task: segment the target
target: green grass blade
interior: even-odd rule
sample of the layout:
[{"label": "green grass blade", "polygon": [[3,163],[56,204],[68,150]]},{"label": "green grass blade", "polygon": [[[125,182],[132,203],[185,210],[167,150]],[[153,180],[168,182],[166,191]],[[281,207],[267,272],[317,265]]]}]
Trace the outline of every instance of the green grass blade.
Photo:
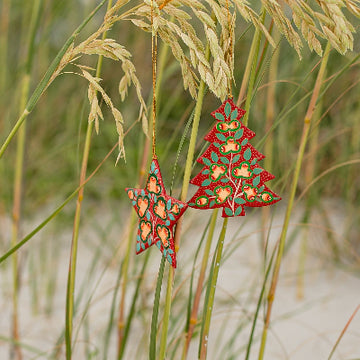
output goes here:
[{"label": "green grass blade", "polygon": [[151,327],[150,337],[149,356],[149,360],[156,360],[156,345],[158,325],[158,315],[159,311],[160,301],[161,290],[164,272],[165,264],[166,260],[164,256],[162,256],[158,273],[157,281],[154,299],[154,303],[152,316]]},{"label": "green grass blade", "polygon": [[254,317],[251,330],[246,352],[245,359],[246,360],[248,360],[250,355],[251,347],[253,343],[253,339],[257,320],[261,306],[263,300],[267,282],[275,255],[276,251],[276,246],[273,251],[268,265],[266,270],[264,279],[263,283],[258,300]]},{"label": "green grass blade", "polygon": [[123,354],[124,354],[127,342],[135,312],[136,303],[139,296],[140,287],[144,278],[145,272],[147,267],[151,252],[147,250],[141,271],[137,281],[136,288],[133,296],[131,305],[124,331],[123,338],[123,345],[119,354],[119,360],[123,358]]},{"label": "green grass blade", "polygon": [[53,74],[56,70],[61,60],[66,52],[73,43],[75,39],[81,31],[95,15],[100,9],[107,0],[102,0],[101,2],[79,26],[68,39],[63,46],[53,61],[50,65],[44,76],[36,88],[28,101],[25,109],[18,119],[8,136],[3,144],[0,149],[0,158],[2,157],[5,151],[12,139],[15,135],[24,121],[34,108],[41,96],[48,86],[51,78]]},{"label": "green grass blade", "polygon": [[14,246],[9,249],[4,255],[0,257],[0,264],[25,244],[35,235],[48,224],[51,220],[55,218],[72,199],[77,195],[81,188],[87,184],[94,176],[99,170],[109,157],[114,151],[117,148],[118,144],[117,142],[87,179],[86,179],[84,183],[78,187],[61,205],[42,222],[32,231]]},{"label": "green grass blade", "polygon": [[117,300],[117,296],[119,291],[121,278],[122,276],[122,272],[123,262],[120,266],[120,267],[115,285],[115,288],[114,293],[112,299],[109,317],[108,325],[106,329],[104,341],[103,360],[107,360],[108,359],[108,355],[110,339],[112,330],[114,323],[115,317],[115,313]]},{"label": "green grass blade", "polygon": [[222,256],[223,250],[223,246],[227,230],[228,218],[224,218],[222,229],[218,241],[216,252],[214,255],[214,259],[211,271],[211,275],[209,279],[207,295],[207,303],[204,307],[205,311],[205,315],[203,321],[201,335],[201,340],[199,348],[199,357],[201,360],[205,360],[207,355],[208,339],[213,308],[215,296],[216,287]]}]

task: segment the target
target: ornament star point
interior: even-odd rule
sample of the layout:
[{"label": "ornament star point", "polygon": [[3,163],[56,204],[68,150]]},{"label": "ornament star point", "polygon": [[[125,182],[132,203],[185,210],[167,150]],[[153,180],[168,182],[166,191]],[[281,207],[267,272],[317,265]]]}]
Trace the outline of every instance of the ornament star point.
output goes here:
[{"label": "ornament star point", "polygon": [[125,189],[139,218],[139,223],[136,244],[136,253],[138,254],[155,244],[158,247],[162,254],[173,267],[176,268],[176,252],[173,234],[175,224],[185,211],[188,205],[187,204],[168,195],[165,190],[157,158],[153,158],[146,183],[144,189],[136,188],[127,188]]}]

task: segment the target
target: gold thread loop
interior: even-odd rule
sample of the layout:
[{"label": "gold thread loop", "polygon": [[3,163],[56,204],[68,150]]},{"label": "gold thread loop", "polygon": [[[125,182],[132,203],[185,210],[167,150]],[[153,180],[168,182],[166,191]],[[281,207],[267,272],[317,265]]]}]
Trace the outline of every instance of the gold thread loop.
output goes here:
[{"label": "gold thread loop", "polygon": [[152,123],[152,152],[153,158],[156,158],[156,85],[157,63],[157,34],[154,28],[154,11],[153,0],[151,0],[151,29],[152,33],[151,36],[152,42],[151,40],[152,63],[152,85],[153,89],[152,110],[152,116],[153,120]]},{"label": "gold thread loop", "polygon": [[[231,65],[233,61],[232,62],[233,56],[233,39],[232,22],[231,17],[229,0],[226,0],[226,4],[228,21],[229,41],[229,53],[228,55],[229,59],[230,75],[232,75]],[[228,82],[228,97],[232,98],[233,97],[232,92],[232,76],[231,76]]]}]

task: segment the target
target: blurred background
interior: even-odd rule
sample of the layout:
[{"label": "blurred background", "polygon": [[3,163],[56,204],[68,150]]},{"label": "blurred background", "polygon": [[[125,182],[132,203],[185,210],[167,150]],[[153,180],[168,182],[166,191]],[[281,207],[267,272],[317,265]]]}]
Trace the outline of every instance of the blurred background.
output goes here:
[{"label": "blurred background", "polygon": [[[348,15],[355,27],[354,50],[341,55],[335,50],[331,51],[322,90],[326,90],[318,102],[301,171],[286,250],[293,254],[297,266],[293,270],[294,296],[304,297],[302,273],[312,275],[306,256],[322,258],[321,264],[328,264],[358,279],[360,274],[360,51],[359,19]],[[91,334],[91,317],[81,318],[98,298],[117,299],[116,284],[119,265],[123,260],[124,246],[121,242],[132,210],[124,190],[128,186],[134,186],[140,170],[145,139],[138,117],[139,106],[135,90],[132,86],[125,101],[121,102],[118,86],[123,73],[119,63],[105,58],[101,75],[103,87],[124,116],[126,162],[121,158],[115,167],[117,155],[116,150],[86,185],[80,234],[79,271],[77,294],[79,298],[79,336],[88,345],[78,358],[104,358],[104,350],[94,339],[107,327],[112,344],[115,340],[115,327],[104,320],[103,329]],[[73,74],[75,70],[70,64],[46,91],[27,120],[19,241],[63,202],[78,186],[89,108],[86,80]],[[281,223],[286,205],[306,112],[316,77],[320,57],[304,46],[301,61],[296,52],[274,28],[272,35],[277,42],[277,48],[269,47],[259,62],[254,94],[249,114],[249,127],[257,133],[251,143],[266,156],[262,166],[277,177],[268,185],[283,198],[274,211],[274,240]],[[74,199],[37,235],[19,251],[19,319],[21,339],[31,332],[30,343],[24,342],[24,359],[57,357],[55,341],[61,341],[68,256],[76,200]],[[167,55],[165,68],[158,95],[157,151],[165,185],[175,197],[179,197],[190,134],[188,123],[195,102],[183,87],[181,69],[170,51]],[[28,34],[33,2],[18,0],[0,0],[0,138],[2,144],[20,114],[21,82],[26,65]],[[33,64],[30,79],[31,93],[68,37],[99,2],[91,0],[64,0],[59,2],[49,1],[43,3],[35,39]],[[142,88],[143,98],[150,104],[152,95],[150,35],[127,21],[115,23],[108,35],[130,51]],[[0,162],[0,253],[5,253],[10,247],[16,153],[16,141],[12,141]],[[6,360],[11,346],[11,264],[8,258],[0,267],[1,284],[0,355]],[[109,111],[103,106],[104,115],[99,134],[93,133],[87,174],[94,170],[118,140],[115,123]],[[237,16],[233,97],[238,95],[254,31],[253,27]],[[159,254],[154,250],[150,257],[155,264],[147,274],[149,282],[141,288],[142,307],[137,313],[139,324],[149,324]],[[222,102],[208,91],[204,100],[195,156],[199,157],[207,145],[203,138],[214,124],[210,114]],[[270,215],[258,210],[248,210],[246,234],[253,236],[260,263],[265,235],[256,233],[256,228],[267,228]],[[209,213],[186,217],[185,234],[195,234],[197,227],[208,222]],[[184,265],[177,278],[188,281],[194,248],[181,255]],[[103,18],[105,9],[101,9],[80,35],[79,42],[97,29]],[[132,253],[131,260],[130,292],[132,294],[141,265]],[[45,317],[46,329],[55,328],[54,336],[44,339],[35,329]],[[83,56],[82,63],[95,69],[97,56]],[[193,176],[199,172],[200,166],[194,164]],[[147,358],[139,351],[136,359]],[[139,338],[146,339],[146,327]],[[96,293],[100,282],[102,294]],[[266,45],[263,38],[260,49]],[[260,271],[262,266],[252,264]],[[159,41],[160,52],[164,45]]]}]

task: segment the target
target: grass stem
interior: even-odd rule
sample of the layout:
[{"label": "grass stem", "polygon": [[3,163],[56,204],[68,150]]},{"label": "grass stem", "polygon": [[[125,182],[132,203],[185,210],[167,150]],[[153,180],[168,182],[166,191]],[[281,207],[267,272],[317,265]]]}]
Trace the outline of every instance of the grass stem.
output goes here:
[{"label": "grass stem", "polygon": [[331,360],[340,342],[347,330],[349,326],[359,310],[360,310],[360,304],[359,304],[354,311],[347,322],[345,326],[341,332],[335,344],[332,349],[330,354],[328,358],[328,360]]},{"label": "grass stem", "polygon": [[[274,121],[275,117],[276,91],[276,81],[278,76],[279,54],[280,56],[279,46],[274,51],[271,60],[269,68],[268,82],[269,84],[267,89],[266,98],[266,112],[265,133],[268,134],[264,146],[264,154],[266,154],[264,161],[264,168],[271,173],[272,172],[273,158],[273,152],[274,146],[273,136],[271,131]],[[262,207],[262,217],[261,219],[262,227],[264,230],[269,223],[270,215],[270,207]],[[266,240],[267,238],[266,231],[262,231],[261,236],[262,248],[265,249],[266,247]],[[274,30],[274,36],[277,44],[279,40],[279,34],[277,30]]]},{"label": "grass stem", "polygon": [[211,320],[214,303],[216,287],[223,251],[223,247],[226,234],[228,221],[228,216],[223,221],[222,229],[219,237],[213,265],[212,271],[209,276],[209,282],[208,287],[207,298],[205,302],[205,313],[202,327],[199,352],[199,360],[205,360],[207,355],[208,341]]},{"label": "grass stem", "polygon": [[[259,55],[260,49],[261,33],[259,29],[257,28],[254,35],[251,51],[252,58],[249,57],[248,60],[250,59],[251,67],[247,93],[245,104],[245,109],[246,113],[242,119],[243,124],[247,127],[249,115],[249,111],[253,95],[254,86],[256,78],[256,72]],[[264,24],[266,14],[265,10],[262,10],[261,21]],[[240,94],[238,99],[241,99]]]},{"label": "grass stem", "polygon": [[[67,360],[72,359],[72,336],[73,326],[74,306],[75,286],[76,268],[78,244],[81,214],[83,197],[84,197],[84,187],[83,185],[86,179],[86,175],[91,144],[91,139],[93,131],[94,122],[89,122],[87,126],[83,155],[80,174],[79,185],[81,187],[78,194],[74,219],[72,240],[71,245],[67,285],[66,303],[65,324],[65,333],[66,355]],[[101,74],[103,56],[99,55],[97,64],[96,77],[99,78]],[[111,8],[112,4],[112,0],[109,0],[107,10]],[[103,40],[106,38],[107,32],[105,31],[102,36]]]},{"label": "grass stem", "polygon": [[136,213],[132,210],[129,223],[129,230],[126,232],[127,236],[127,243],[125,257],[123,261],[123,269],[121,289],[121,293],[119,309],[118,327],[117,325],[118,333],[118,359],[120,360],[122,356],[125,345],[124,341],[125,315],[124,317],[125,309],[125,298],[128,279],[129,259],[130,261],[131,251],[133,248],[132,243],[133,245],[133,236],[137,221]]},{"label": "grass stem", "polygon": [[0,13],[0,93],[4,95],[7,84],[8,62],[7,57],[9,48],[8,47],[9,43],[8,39],[9,31],[10,13],[11,5],[11,0],[3,0]]},{"label": "grass stem", "polygon": [[[24,163],[26,140],[26,123],[24,122],[20,128],[17,139],[14,180],[13,208],[12,211],[12,231],[11,246],[17,245],[20,228],[22,207],[23,181]],[[38,28],[43,0],[36,0],[33,4],[30,25],[30,29],[27,41],[27,51],[26,64],[21,83],[21,94],[19,107],[21,112],[25,105],[29,94],[31,74],[34,54],[34,48],[35,38]],[[18,294],[19,290],[20,274],[18,270],[18,256],[16,252],[12,256],[13,290],[13,297],[12,336],[15,341],[19,342],[18,307]],[[16,359],[21,360],[22,356],[21,348],[15,342],[14,347],[14,351]]]},{"label": "grass stem", "polygon": [[214,209],[211,216],[208,235],[204,250],[200,271],[198,282],[196,290],[192,309],[189,321],[189,324],[186,335],[183,349],[182,360],[186,360],[188,352],[194,329],[197,323],[197,319],[200,301],[202,291],[204,283],[206,270],[212,241],[213,239],[218,212],[218,209]]},{"label": "grass stem", "polygon": [[328,43],[325,50],[317,77],[312,95],[304,120],[303,130],[296,161],[294,173],[289,196],[288,204],[280,237],[279,242],[277,256],[275,262],[270,288],[267,299],[267,307],[260,347],[258,359],[263,360],[264,356],[267,336],[267,332],[270,324],[270,318],[278,280],[280,268],[282,260],[287,232],[292,211],[298,182],[300,174],[301,167],[308,138],[309,131],[311,126],[313,115],[323,81],[330,50],[330,43]]},{"label": "grass stem", "polygon": [[156,344],[157,340],[158,320],[158,316],[160,304],[161,286],[162,288],[163,277],[166,259],[162,256],[159,268],[157,281],[154,299],[154,303],[151,322],[150,342],[149,349],[149,360],[156,360]]},{"label": "grass stem", "polygon": [[44,76],[35,89],[27,103],[23,111],[1,147],[0,150],[0,157],[1,159],[5,151],[13,138],[27,117],[32,111],[35,107],[41,96],[46,90],[49,85],[50,85],[50,81],[64,55],[73,43],[75,39],[81,31],[95,15],[100,9],[107,0],[102,0],[101,2],[70,36],[56,56],[52,63],[51,63]]},{"label": "grass stem", "polygon": [[[311,188],[307,195],[304,215],[302,223],[304,224],[304,228],[302,236],[299,256],[299,260],[297,282],[297,297],[302,300],[304,296],[304,283],[306,259],[307,252],[308,238],[310,233],[309,224],[313,207],[316,205],[317,200],[316,193],[315,195]],[[323,102],[321,97],[317,105],[313,116],[311,132],[311,136],[309,140],[309,146],[308,157],[306,162],[304,171],[305,175],[304,177],[306,185],[310,183],[314,177],[316,165],[316,158],[318,146],[319,130],[319,125],[318,120],[321,115]]]},{"label": "grass stem", "polygon": [[[241,86],[236,105],[240,107],[245,99],[245,93],[248,86],[249,78],[251,73],[254,83],[255,79],[257,62],[259,51],[261,36],[260,30],[256,27],[252,41],[251,46],[244,73]],[[265,16],[265,12],[263,9],[262,12],[261,21],[264,22]],[[252,97],[247,94],[246,99]],[[242,123],[245,119],[243,118]],[[248,125],[244,123],[245,126]]]},{"label": "grass stem", "polygon": [[[180,199],[182,201],[186,201],[193,161],[198,130],[203,102],[205,94],[206,86],[205,82],[201,79],[199,87],[197,100],[195,108],[194,117],[186,162],[182,188]],[[170,314],[174,273],[174,268],[170,266],[168,278],[166,297],[164,314],[163,325],[160,344],[159,357],[160,360],[164,360],[165,358],[166,347],[168,328]],[[183,218],[180,218],[177,224],[174,239],[175,237],[175,250],[179,249],[180,236],[182,221]],[[206,53],[207,60],[210,56],[210,48],[207,44]]]}]

